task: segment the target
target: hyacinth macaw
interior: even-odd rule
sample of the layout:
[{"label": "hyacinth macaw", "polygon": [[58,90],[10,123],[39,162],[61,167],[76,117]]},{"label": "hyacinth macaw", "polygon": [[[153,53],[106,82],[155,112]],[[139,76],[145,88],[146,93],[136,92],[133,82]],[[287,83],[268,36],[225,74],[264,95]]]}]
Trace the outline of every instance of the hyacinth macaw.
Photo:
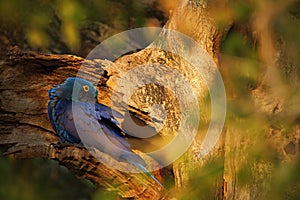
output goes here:
[{"label": "hyacinth macaw", "polygon": [[146,164],[144,160],[130,149],[130,145],[126,139],[127,133],[121,129],[117,120],[113,116],[113,110],[110,108],[102,104],[97,102],[97,90],[92,83],[84,79],[72,77],[66,79],[64,83],[55,86],[49,90],[48,115],[54,129],[63,143],[66,142],[72,144],[84,144],[90,147],[94,147],[103,152],[108,154],[119,161],[126,162],[134,166],[152,178],[157,183],[162,186],[160,182],[146,169]]}]

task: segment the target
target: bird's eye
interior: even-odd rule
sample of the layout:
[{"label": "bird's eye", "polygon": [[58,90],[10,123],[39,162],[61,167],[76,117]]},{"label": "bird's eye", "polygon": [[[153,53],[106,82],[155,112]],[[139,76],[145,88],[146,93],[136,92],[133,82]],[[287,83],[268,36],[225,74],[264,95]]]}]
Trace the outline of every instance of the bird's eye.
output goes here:
[{"label": "bird's eye", "polygon": [[84,85],[83,88],[84,91],[87,92],[88,92],[90,88],[89,87],[88,85]]}]

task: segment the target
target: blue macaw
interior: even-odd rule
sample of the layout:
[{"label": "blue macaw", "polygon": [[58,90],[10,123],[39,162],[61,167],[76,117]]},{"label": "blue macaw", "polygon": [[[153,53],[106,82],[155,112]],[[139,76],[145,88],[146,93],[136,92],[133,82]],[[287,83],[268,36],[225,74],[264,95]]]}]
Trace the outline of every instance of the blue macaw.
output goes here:
[{"label": "blue macaw", "polygon": [[[120,128],[118,121],[113,116],[111,108],[97,102],[97,98],[98,92],[91,82],[80,78],[70,77],[72,78],[67,78],[63,84],[57,85],[49,90],[48,115],[54,129],[62,142],[66,142],[72,144],[82,144],[82,142],[112,156],[114,158],[119,161],[124,161],[136,167],[149,176],[162,187],[161,183],[145,168],[146,164],[144,160],[130,149],[130,145],[126,138],[127,135],[125,131]],[[85,134],[84,139],[79,137],[79,132]],[[76,126],[74,119],[76,116]]]}]

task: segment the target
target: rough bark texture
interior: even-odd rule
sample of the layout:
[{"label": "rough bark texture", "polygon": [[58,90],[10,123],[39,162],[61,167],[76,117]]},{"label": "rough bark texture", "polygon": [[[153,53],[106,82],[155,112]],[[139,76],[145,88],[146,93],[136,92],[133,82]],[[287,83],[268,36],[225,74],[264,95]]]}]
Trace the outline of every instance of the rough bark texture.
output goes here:
[{"label": "rough bark texture", "polygon": [[[92,66],[91,71],[87,72],[90,78],[94,76],[98,82],[99,92],[99,99],[106,94],[107,90],[103,89],[108,78],[105,74],[102,68],[105,62],[95,63],[97,62],[87,61],[80,57],[65,55],[49,55],[33,53],[26,53],[22,52],[17,49],[13,49],[10,53],[7,60],[1,63],[1,94],[0,96],[1,124],[0,144],[6,148],[5,154],[17,158],[24,158],[41,157],[58,160],[63,165],[67,167],[80,177],[89,179],[97,185],[106,187],[111,190],[116,190],[122,197],[127,198],[143,199],[151,197],[157,199],[162,198],[166,198],[166,191],[143,175],[139,174],[126,174],[110,168],[102,164],[96,159],[84,148],[65,145],[60,144],[58,138],[55,134],[48,119],[47,114],[48,90],[55,84],[63,82],[66,77],[76,76],[77,70],[83,65]],[[109,156],[102,153],[98,152],[100,156],[116,165],[125,165],[127,168],[132,166],[117,162]],[[151,165],[156,165],[150,158],[142,154],[140,155]],[[162,180],[161,175],[156,172],[158,180]]]},{"label": "rough bark texture", "polygon": [[[206,0],[202,2],[184,1],[177,9],[173,11],[172,15],[165,28],[181,32],[192,38],[213,58],[215,62],[218,62],[218,55],[221,43],[231,25],[229,18],[226,20],[226,24],[221,28],[219,27],[216,19],[212,17],[211,13],[214,9],[214,5],[207,4]],[[204,99],[207,92],[207,88],[204,81],[197,73],[192,66],[180,57],[168,52],[164,52],[159,50],[163,44],[159,41],[150,45],[150,50],[146,49],[140,52],[120,58],[112,65],[107,69],[109,75],[113,75],[108,84],[113,90],[119,90],[115,87],[117,78],[122,76],[127,72],[135,67],[155,63],[161,64],[160,70],[164,71],[164,65],[169,69],[178,70],[180,74],[187,78],[192,86],[194,91],[197,95],[200,103],[205,108]],[[179,106],[172,95],[162,87],[157,87],[154,85],[148,85],[141,88],[141,91],[136,93],[134,97],[135,100],[131,106],[139,108],[146,113],[153,104],[162,104],[168,116],[163,130],[160,131],[160,135],[163,137],[171,133],[175,133],[181,122]],[[216,159],[221,159],[224,155],[222,139],[210,153],[203,159],[198,159],[199,151],[203,138],[203,133],[200,132],[190,148],[181,158],[173,164],[173,168],[175,176],[175,183],[177,188],[181,189],[188,184],[191,175],[202,166],[209,161]],[[165,39],[170,46],[169,47],[175,52],[180,52],[180,49],[183,45],[182,41],[177,40],[166,34]],[[223,179],[221,173],[217,179],[216,198],[222,198],[222,189]],[[202,75],[209,79],[212,75],[213,67],[201,66],[203,68]],[[191,50],[189,56],[199,58],[205,60],[207,56],[200,53],[201,52]],[[209,114],[202,112],[201,117],[204,123],[208,120]],[[177,77],[168,76],[168,80],[175,82]],[[212,183],[213,188],[216,183]]]}]

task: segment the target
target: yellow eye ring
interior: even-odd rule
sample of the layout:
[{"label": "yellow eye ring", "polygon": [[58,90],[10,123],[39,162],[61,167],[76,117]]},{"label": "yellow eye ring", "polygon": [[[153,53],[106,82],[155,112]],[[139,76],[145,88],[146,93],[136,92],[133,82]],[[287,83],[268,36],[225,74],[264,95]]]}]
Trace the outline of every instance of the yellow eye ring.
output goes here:
[{"label": "yellow eye ring", "polygon": [[84,91],[87,92],[88,92],[90,88],[89,87],[88,85],[84,85],[83,88]]}]

